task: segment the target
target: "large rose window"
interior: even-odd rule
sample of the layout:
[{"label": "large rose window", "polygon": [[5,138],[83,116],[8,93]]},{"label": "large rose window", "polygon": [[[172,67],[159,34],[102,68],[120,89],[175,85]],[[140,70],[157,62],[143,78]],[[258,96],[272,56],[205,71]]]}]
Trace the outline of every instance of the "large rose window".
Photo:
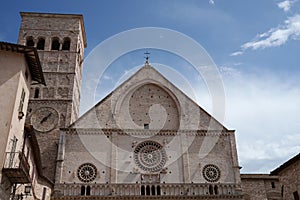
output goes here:
[{"label": "large rose window", "polygon": [[152,141],[146,141],[137,145],[134,151],[134,158],[135,162],[139,168],[145,171],[150,172],[157,172],[161,170],[164,166],[166,162],[166,153],[163,147],[159,143]]}]

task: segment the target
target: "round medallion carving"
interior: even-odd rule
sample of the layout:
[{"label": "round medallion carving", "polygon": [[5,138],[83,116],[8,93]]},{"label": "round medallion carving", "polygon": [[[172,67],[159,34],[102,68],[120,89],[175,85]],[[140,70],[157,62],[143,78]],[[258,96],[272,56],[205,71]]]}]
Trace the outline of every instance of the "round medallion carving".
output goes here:
[{"label": "round medallion carving", "polygon": [[95,179],[97,175],[97,169],[93,164],[89,163],[85,163],[85,164],[80,165],[77,171],[77,175],[79,180],[83,182],[90,182],[94,180],[95,180]]},{"label": "round medallion carving", "polygon": [[164,166],[166,162],[167,159],[166,152],[162,145],[154,141],[146,141],[137,145],[134,151],[134,158],[135,162],[139,168],[145,171],[150,172],[157,172],[161,170]]},{"label": "round medallion carving", "polygon": [[202,171],[203,176],[205,179],[206,180],[210,182],[215,182],[219,180],[220,178],[221,173],[219,168],[215,165],[211,164],[207,164],[209,165],[205,165]]}]

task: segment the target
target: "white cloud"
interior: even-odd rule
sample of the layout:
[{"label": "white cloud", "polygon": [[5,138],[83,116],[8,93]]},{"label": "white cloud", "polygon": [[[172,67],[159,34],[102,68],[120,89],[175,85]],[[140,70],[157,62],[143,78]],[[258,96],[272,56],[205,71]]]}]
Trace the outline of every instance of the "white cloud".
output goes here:
[{"label": "white cloud", "polygon": [[[236,130],[237,145],[240,164],[243,168],[242,173],[268,173],[296,154],[300,152],[300,125],[299,121],[300,105],[297,103],[300,102],[300,86],[297,82],[297,76],[286,78],[267,72],[260,72],[251,74],[242,72],[233,67],[224,66],[219,68],[223,78],[226,97],[226,114],[225,125],[227,128]],[[202,93],[203,89],[194,89],[199,92],[198,103],[211,114],[211,99],[208,93]]]},{"label": "white cloud", "polygon": [[232,53],[231,52],[230,56],[236,56],[244,54],[243,53],[243,51],[237,51]]},{"label": "white cloud", "polygon": [[285,0],[281,2],[280,2],[277,4],[280,9],[282,9],[286,12],[290,11],[292,4],[296,2],[297,1]]},{"label": "white cloud", "polygon": [[273,28],[268,31],[268,32],[258,35],[254,41],[248,42],[241,46],[243,50],[250,49],[256,50],[259,49],[264,49],[264,48],[280,46],[284,44],[289,40],[299,40],[300,38],[300,14],[293,15],[295,16],[290,17],[286,20],[284,25],[277,28]]},{"label": "white cloud", "polygon": [[[244,167],[243,172],[268,172],[277,167],[281,160],[285,160],[300,151],[300,146],[299,142],[300,136],[300,127],[299,120],[300,105],[296,102],[300,102],[300,86],[295,84],[297,78],[285,80],[274,75],[262,72],[259,74],[248,75],[240,73],[236,70],[227,67],[225,71],[221,72],[223,74],[226,93],[227,111],[225,124],[227,124],[232,128],[236,129],[239,156],[242,166]],[[262,162],[262,166],[256,165],[249,165],[250,161]],[[265,162],[269,160],[275,161],[273,162]]]},{"label": "white cloud", "polygon": [[209,0],[209,3],[212,5],[216,4],[215,3],[215,1],[213,0]]}]

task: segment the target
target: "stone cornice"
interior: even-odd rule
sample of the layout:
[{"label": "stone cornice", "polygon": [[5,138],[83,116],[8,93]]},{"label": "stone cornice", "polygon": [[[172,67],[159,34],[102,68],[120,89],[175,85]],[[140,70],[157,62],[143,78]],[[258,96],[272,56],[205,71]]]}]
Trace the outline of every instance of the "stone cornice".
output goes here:
[{"label": "stone cornice", "polygon": [[62,128],[59,130],[66,132],[67,134],[82,135],[98,135],[96,134],[110,135],[114,133],[121,135],[128,135],[126,134],[133,135],[163,135],[174,136],[178,134],[184,134],[192,136],[228,136],[235,133],[233,132],[235,131],[230,131],[222,130],[224,131],[216,130],[177,130],[179,131],[173,130],[154,130],[134,129],[123,129],[125,130],[117,129],[105,129],[89,128],[83,129],[85,128]]}]

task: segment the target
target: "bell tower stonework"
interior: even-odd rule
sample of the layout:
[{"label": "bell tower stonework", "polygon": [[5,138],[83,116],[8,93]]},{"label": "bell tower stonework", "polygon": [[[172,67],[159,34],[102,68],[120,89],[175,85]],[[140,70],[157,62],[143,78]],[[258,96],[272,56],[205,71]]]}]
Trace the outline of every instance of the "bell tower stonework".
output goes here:
[{"label": "bell tower stonework", "polygon": [[23,45],[32,46],[37,48],[44,75],[46,82],[46,86],[36,85],[31,86],[30,96],[27,119],[33,126],[35,130],[40,148],[41,154],[43,171],[46,177],[53,181],[54,180],[57,152],[59,137],[59,128],[63,128],[67,127],[72,123],[77,120],[79,113],[80,92],[82,79],[82,65],[84,57],[84,49],[86,46],[86,38],[83,19],[83,15],[71,14],[59,14],[39,13],[21,12],[22,21],[19,34],[18,43]]}]

